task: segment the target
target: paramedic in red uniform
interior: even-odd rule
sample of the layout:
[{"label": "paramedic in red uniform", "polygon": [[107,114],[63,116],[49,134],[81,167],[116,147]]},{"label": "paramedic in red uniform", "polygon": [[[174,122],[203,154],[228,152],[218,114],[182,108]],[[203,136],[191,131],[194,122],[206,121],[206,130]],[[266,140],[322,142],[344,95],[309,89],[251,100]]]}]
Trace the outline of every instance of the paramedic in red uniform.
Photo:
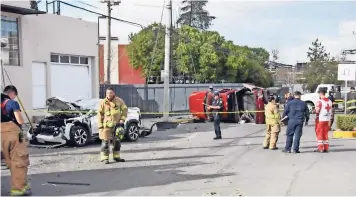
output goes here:
[{"label": "paramedic in red uniform", "polygon": [[328,138],[329,124],[331,120],[332,114],[332,103],[330,99],[325,96],[326,93],[324,89],[319,91],[320,99],[316,104],[315,111],[317,116],[316,117],[316,121],[315,128],[318,146],[318,150],[315,151],[317,152],[328,152],[329,148]]}]

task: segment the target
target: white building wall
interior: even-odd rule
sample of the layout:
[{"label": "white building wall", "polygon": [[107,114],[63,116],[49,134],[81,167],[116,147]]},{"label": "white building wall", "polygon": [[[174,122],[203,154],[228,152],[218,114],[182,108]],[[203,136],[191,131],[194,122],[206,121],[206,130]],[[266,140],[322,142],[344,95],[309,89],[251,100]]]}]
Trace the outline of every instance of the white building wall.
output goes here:
[{"label": "white building wall", "polygon": [[[99,74],[97,62],[98,56],[98,52],[97,43],[98,37],[97,33],[98,31],[96,23],[89,22],[69,17],[49,14],[45,14],[35,16],[37,15],[20,16],[20,23],[19,27],[20,39],[20,66],[4,66],[11,79],[12,84],[18,88],[20,98],[26,110],[29,110],[29,115],[41,115],[44,113],[32,111],[32,62],[41,62],[46,64],[47,68],[47,82],[51,76],[48,67],[50,64],[50,54],[54,53],[86,56],[90,57],[92,81],[92,97],[99,97]],[[47,83],[47,98],[56,95],[50,95],[50,84]],[[12,15],[14,14],[4,13],[0,15]],[[10,83],[6,78],[6,86]]]}]

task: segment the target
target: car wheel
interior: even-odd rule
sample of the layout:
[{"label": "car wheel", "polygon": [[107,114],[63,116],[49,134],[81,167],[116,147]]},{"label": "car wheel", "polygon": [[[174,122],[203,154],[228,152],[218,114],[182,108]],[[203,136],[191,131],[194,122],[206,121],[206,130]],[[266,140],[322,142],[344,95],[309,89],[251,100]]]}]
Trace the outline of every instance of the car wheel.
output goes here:
[{"label": "car wheel", "polygon": [[307,106],[311,115],[313,112],[314,105],[312,103],[308,102],[307,105]]},{"label": "car wheel", "polygon": [[139,137],[139,128],[137,124],[135,123],[130,123],[127,128],[126,134],[126,138],[133,142],[133,141],[137,141],[137,140]]},{"label": "car wheel", "polygon": [[79,147],[86,146],[89,142],[89,131],[85,128],[81,126],[73,126],[71,130],[71,138],[70,140],[72,145]]}]

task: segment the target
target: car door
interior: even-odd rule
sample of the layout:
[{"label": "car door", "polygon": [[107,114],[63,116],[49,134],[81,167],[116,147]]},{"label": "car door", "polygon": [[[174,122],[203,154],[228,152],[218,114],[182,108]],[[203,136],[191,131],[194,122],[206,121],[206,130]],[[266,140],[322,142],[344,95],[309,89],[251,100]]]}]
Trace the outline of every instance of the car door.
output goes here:
[{"label": "car door", "polygon": [[91,116],[90,120],[92,135],[94,134],[98,134],[99,133],[98,128],[98,126],[97,115],[96,115],[92,117]]}]

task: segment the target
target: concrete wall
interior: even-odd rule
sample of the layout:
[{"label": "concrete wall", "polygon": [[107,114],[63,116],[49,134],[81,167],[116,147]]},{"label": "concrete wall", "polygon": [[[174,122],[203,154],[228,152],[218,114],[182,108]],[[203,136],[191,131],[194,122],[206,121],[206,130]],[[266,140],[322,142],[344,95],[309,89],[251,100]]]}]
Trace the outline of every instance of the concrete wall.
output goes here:
[{"label": "concrete wall", "polygon": [[[134,107],[139,107],[142,112],[163,112],[163,84],[134,85],[100,85],[100,98],[104,98],[106,88],[111,87],[115,89],[116,95],[122,98],[125,102],[127,106]],[[189,97],[193,92],[197,91],[208,90],[209,86],[213,85],[214,89],[233,88],[241,88],[245,84],[170,84],[170,111],[173,112],[189,111]]]},{"label": "concrete wall", "polygon": [[[17,86],[20,93],[19,95],[27,111],[28,110],[32,110],[32,62],[41,62],[46,64],[46,66],[50,66],[50,54],[55,53],[88,56],[90,57],[92,78],[92,91],[93,97],[99,97],[99,84],[97,60],[98,59],[97,36],[97,25],[98,24],[68,17],[49,14],[40,15],[18,16],[20,19],[19,30],[20,36],[19,40],[20,44],[20,66],[4,66],[11,79],[13,85]],[[50,95],[50,84],[47,83],[47,97],[54,96],[56,95]],[[34,112],[30,111],[29,115],[40,115],[44,113]],[[51,77],[50,75],[49,69],[47,69],[47,79]],[[1,12],[2,15],[15,15],[8,13]],[[6,84],[10,84],[6,76]]]}]

